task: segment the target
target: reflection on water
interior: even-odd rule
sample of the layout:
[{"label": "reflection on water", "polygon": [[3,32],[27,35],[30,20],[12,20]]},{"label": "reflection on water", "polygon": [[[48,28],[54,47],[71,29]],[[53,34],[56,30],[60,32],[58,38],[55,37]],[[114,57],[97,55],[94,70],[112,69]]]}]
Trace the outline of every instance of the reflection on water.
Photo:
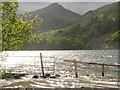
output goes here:
[{"label": "reflection on water", "polygon": [[[62,60],[68,59],[72,60],[76,59],[77,61],[90,62],[96,62],[108,64],[118,64],[118,50],[70,50],[66,51],[8,51],[3,53],[7,53],[8,55],[6,58],[6,62],[1,62],[1,68],[4,69],[10,69],[7,71],[11,72],[26,73],[30,74],[25,77],[22,77],[22,78],[18,80],[10,79],[4,80],[0,80],[0,83],[2,83],[0,86],[9,87],[20,87],[18,88],[24,87],[22,88],[28,87],[33,88],[51,87],[51,88],[55,87],[59,88],[59,87],[78,88],[83,86],[86,87],[105,87],[118,88],[118,82],[117,84],[118,79],[118,75],[119,69],[116,67],[110,67],[106,66],[105,69],[105,75],[103,78],[101,75],[101,66],[95,65],[87,65],[77,64],[78,68],[78,73],[79,77],[77,79],[73,78],[75,77],[74,72],[74,64],[69,62],[65,62]],[[32,79],[32,76],[36,74],[41,75],[41,71],[40,54],[41,52],[43,56],[44,67],[45,73],[49,73],[53,75],[56,74],[60,75],[61,77],[54,79],[49,78],[45,79],[40,78],[38,79]]]}]

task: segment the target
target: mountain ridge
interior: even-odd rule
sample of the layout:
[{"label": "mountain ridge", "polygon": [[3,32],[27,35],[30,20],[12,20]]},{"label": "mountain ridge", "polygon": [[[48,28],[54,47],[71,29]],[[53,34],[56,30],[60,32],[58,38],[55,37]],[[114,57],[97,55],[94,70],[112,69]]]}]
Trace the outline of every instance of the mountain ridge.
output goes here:
[{"label": "mountain ridge", "polygon": [[56,29],[61,28],[78,20],[81,16],[78,14],[72,11],[66,9],[61,5],[57,3],[55,3],[48,5],[48,6],[41,9],[35,10],[37,11],[30,12],[30,14],[34,16],[37,15],[43,19],[43,23],[39,26],[41,27],[38,27],[38,31],[43,32],[50,30],[52,30]]},{"label": "mountain ridge", "polygon": [[[52,31],[45,32],[33,38],[35,39],[32,40],[34,43],[34,40],[36,41],[35,43],[31,44],[30,45],[27,49],[34,50],[32,49],[39,50],[37,49],[50,50],[70,50],[79,50],[93,49],[97,50],[104,49],[116,49],[118,48],[117,45],[113,45],[116,46],[112,48],[108,46],[112,43],[111,46],[114,42],[114,40],[118,40],[116,39],[120,37],[119,35],[118,28],[118,20],[117,16],[119,12],[117,11],[118,9],[118,3],[112,3],[112,4],[102,7],[89,13],[84,16],[81,17],[78,21],[73,24],[68,26],[61,29],[59,29]],[[39,43],[36,43],[37,42]]]}]

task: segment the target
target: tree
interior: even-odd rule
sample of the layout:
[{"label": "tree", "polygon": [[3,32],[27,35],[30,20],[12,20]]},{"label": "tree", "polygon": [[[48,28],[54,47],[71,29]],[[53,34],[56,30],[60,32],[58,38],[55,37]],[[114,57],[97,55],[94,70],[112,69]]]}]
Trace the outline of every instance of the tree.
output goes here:
[{"label": "tree", "polygon": [[[23,43],[27,40],[28,42],[31,37],[32,39],[32,30],[35,30],[33,29],[37,26],[35,25],[39,25],[38,22],[42,23],[41,22],[41,19],[37,16],[36,16],[32,19],[23,19],[22,17],[18,16],[17,15],[18,2],[16,1],[12,2],[3,2],[1,3],[2,11],[2,50],[18,50],[22,49],[23,45]],[[28,14],[24,14],[25,18],[26,17],[30,16]]]}]

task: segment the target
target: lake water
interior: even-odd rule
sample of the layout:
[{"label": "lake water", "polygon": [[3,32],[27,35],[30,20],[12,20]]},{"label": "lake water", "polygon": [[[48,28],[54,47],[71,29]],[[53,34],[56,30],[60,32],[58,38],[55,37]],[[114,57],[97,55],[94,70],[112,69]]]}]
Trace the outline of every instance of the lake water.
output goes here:
[{"label": "lake water", "polygon": [[[17,80],[11,79],[0,79],[0,86],[6,88],[24,88],[28,87],[33,88],[44,88],[42,87],[49,88],[56,88],[54,87],[61,88],[66,88],[64,87],[71,88],[90,87],[103,87],[118,88],[119,83],[118,82],[118,78],[119,80],[118,74],[120,71],[118,67],[109,66],[105,66],[105,75],[103,78],[101,75],[101,66],[97,65],[89,65],[77,64],[78,76],[78,78],[75,78],[74,69],[74,64],[70,62],[66,62],[64,61],[65,59],[69,60],[73,60],[87,62],[91,62],[109,64],[113,64],[117,65],[118,63],[118,50],[62,50],[64,51],[58,50],[60,51],[9,51],[3,52],[6,57],[5,58],[6,61],[1,61],[1,68],[4,69],[8,69],[9,72],[28,73],[30,75],[27,75],[27,76]],[[59,74],[61,77],[54,79],[49,78],[47,79],[40,78],[38,79],[32,79],[32,76],[36,74],[39,75],[41,75],[41,70],[40,53],[42,53],[44,68],[45,73],[49,73],[52,75]]]}]

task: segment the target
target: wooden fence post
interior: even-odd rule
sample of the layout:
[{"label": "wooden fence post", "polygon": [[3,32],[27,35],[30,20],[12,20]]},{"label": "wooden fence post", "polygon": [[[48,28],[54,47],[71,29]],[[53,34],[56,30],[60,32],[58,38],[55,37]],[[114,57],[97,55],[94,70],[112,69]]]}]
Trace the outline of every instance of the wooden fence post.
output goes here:
[{"label": "wooden fence post", "polygon": [[104,63],[102,66],[102,76],[104,76]]},{"label": "wooden fence post", "polygon": [[44,77],[44,70],[42,58],[42,53],[40,53],[40,54],[41,66],[42,74]]},{"label": "wooden fence post", "polygon": [[55,72],[55,55],[54,57],[53,68],[53,76]]},{"label": "wooden fence post", "polygon": [[107,64],[99,63],[89,62],[85,62],[73,60],[63,60],[66,62],[70,62],[74,63],[75,69],[75,76],[78,77],[77,72],[77,68],[76,63],[85,64],[90,65],[88,64],[93,64],[100,65],[102,69],[101,73],[102,71],[102,76],[104,76],[104,66],[115,66],[120,67],[120,65]]},{"label": "wooden fence post", "polygon": [[75,77],[78,78],[77,68],[77,64],[75,59],[74,61],[74,65],[75,69]]}]

